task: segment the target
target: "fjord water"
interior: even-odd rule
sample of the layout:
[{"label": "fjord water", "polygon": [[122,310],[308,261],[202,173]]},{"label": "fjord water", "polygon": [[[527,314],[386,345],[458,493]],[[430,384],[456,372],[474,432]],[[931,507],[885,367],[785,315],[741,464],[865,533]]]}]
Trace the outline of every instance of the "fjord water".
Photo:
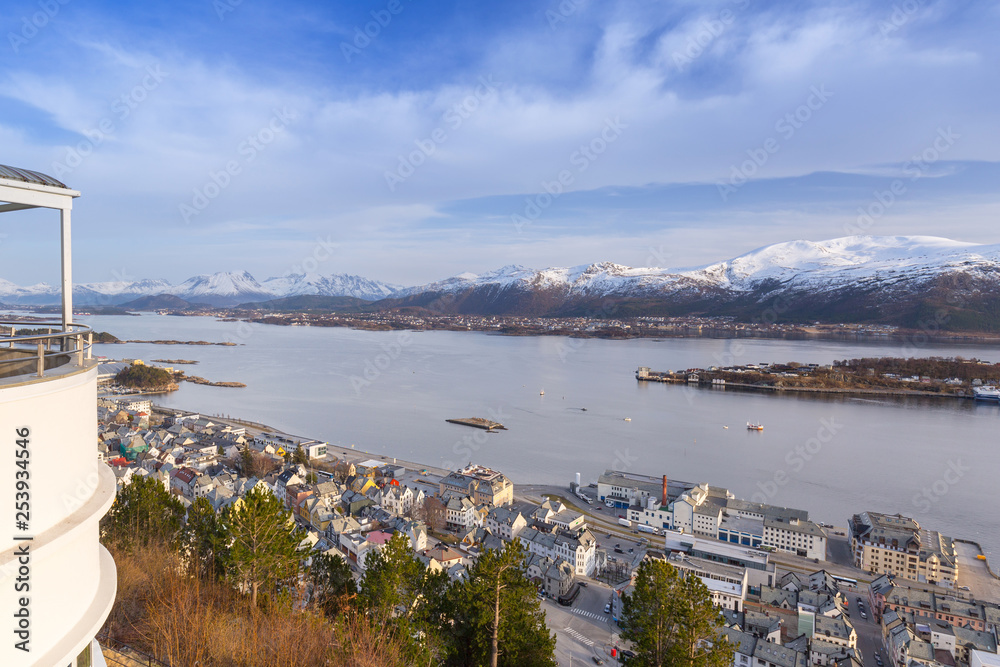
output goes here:
[{"label": "fjord water", "polygon": [[[336,328],[275,326],[219,321],[212,318],[145,315],[138,317],[85,317],[80,320],[122,338],[233,341],[237,346],[100,345],[96,353],[114,358],[200,360],[185,371],[211,380],[246,382],[245,389],[219,388],[183,383],[179,391],[155,399],[161,405],[255,420],[294,433],[389,456],[450,468],[473,461],[501,469],[517,483],[568,484],[579,471],[586,485],[607,467],[728,487],[738,496],[808,510],[814,520],[844,526],[850,514],[868,509],[913,516],[928,528],[979,542],[993,557],[1000,557],[1000,491],[996,483],[1000,465],[1000,406],[943,398],[910,399],[774,394],[636,382],[633,371],[641,364],[661,371],[719,364],[794,361],[826,364],[838,359],[880,356],[961,356],[1000,361],[1000,347],[944,345],[903,348],[900,344],[817,341],[686,339],[610,340],[504,336],[473,332],[377,332]],[[510,430],[493,434],[445,422],[445,418],[481,416],[503,422]],[[748,432],[747,420],[763,422],[764,432]]]}]

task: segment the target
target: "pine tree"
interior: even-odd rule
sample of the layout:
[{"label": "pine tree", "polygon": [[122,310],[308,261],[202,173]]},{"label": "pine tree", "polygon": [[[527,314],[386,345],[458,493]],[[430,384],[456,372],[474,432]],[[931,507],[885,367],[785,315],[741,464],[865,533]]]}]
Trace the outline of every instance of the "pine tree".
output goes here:
[{"label": "pine tree", "polygon": [[178,543],[185,509],[179,499],[169,494],[159,480],[136,476],[119,491],[109,512],[102,520],[102,538],[127,549],[152,543],[162,543],[175,548]]},{"label": "pine tree", "polygon": [[335,616],[346,608],[350,600],[356,596],[357,588],[348,563],[341,558],[317,552],[313,554],[312,562],[309,569],[309,578],[311,585],[311,603],[329,617]]},{"label": "pine tree", "polygon": [[251,596],[251,604],[256,606],[259,590],[263,587],[271,593],[276,592],[280,583],[292,581],[298,573],[301,558],[296,550],[301,538],[289,513],[275,496],[258,485],[245,495],[242,501],[228,507],[223,515],[223,524],[232,538],[229,562],[231,575]]},{"label": "pine tree", "polygon": [[202,497],[195,500],[188,512],[187,520],[183,531],[182,540],[189,559],[199,576],[220,577],[224,575],[228,554],[228,545],[231,538],[226,528],[207,499]]},{"label": "pine tree", "polygon": [[443,618],[442,603],[448,580],[445,573],[431,573],[413,553],[408,537],[397,532],[378,552],[367,556],[365,574],[360,583],[358,599],[363,610],[378,625],[392,630],[404,645],[404,650],[415,664],[426,662],[438,649]]},{"label": "pine tree", "polygon": [[630,663],[642,667],[727,667],[732,662],[732,647],[718,637],[721,623],[717,609],[713,606],[708,589],[696,576],[685,574],[665,561],[647,559],[640,564],[633,592],[624,599],[622,638],[631,642],[637,654]]},{"label": "pine tree", "polygon": [[467,579],[452,586],[450,593],[452,627],[450,632],[453,639],[445,664],[456,667],[488,665],[492,667],[554,667],[555,636],[550,635],[533,585],[527,577],[524,564],[525,554],[519,540],[513,540],[500,551],[486,550],[469,570]]}]

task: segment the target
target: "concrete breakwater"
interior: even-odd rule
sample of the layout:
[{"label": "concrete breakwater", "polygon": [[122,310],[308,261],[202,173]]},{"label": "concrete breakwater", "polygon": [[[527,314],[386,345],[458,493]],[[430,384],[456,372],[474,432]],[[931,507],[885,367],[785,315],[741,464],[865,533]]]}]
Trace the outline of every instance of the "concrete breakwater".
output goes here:
[{"label": "concrete breakwater", "polygon": [[464,425],[482,429],[489,431],[503,430],[507,430],[503,424],[479,417],[471,417],[469,418],[463,418],[445,419],[446,422]]}]

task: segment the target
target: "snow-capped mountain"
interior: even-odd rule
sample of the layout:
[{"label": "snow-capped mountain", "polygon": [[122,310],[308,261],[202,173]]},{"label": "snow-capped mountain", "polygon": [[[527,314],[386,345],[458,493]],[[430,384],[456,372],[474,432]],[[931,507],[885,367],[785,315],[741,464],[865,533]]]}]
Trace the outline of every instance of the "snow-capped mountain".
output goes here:
[{"label": "snow-capped mountain", "polygon": [[206,303],[217,306],[226,306],[251,301],[265,301],[275,296],[263,288],[248,271],[241,272],[221,272],[193,277],[176,286],[165,289],[163,293],[177,296],[191,303]]},{"label": "snow-capped mountain", "polygon": [[883,321],[917,325],[922,314],[943,305],[971,316],[996,299],[1000,307],[1000,245],[980,245],[933,237],[886,237],[854,236],[818,242],[794,241],[765,246],[735,258],[703,266],[683,269],[634,268],[608,262],[572,267],[534,270],[514,265],[480,275],[465,273],[448,279],[399,291],[388,300],[395,306],[412,306],[447,312],[496,314],[571,315],[596,313],[681,315],[685,314],[732,315],[751,320],[769,308],[784,320]]},{"label": "snow-capped mountain", "polygon": [[934,237],[864,237],[854,236],[819,242],[793,241],[766,246],[732,259],[699,267],[682,269],[634,268],[607,262],[563,268],[531,269],[513,265],[480,275],[465,273],[440,281],[397,291],[393,297],[404,297],[429,292],[456,292],[485,287],[500,289],[553,289],[581,295],[641,294],[697,288],[714,288],[740,292],[754,291],[765,285],[828,290],[834,287],[876,280],[920,280],[955,271],[973,272],[979,275],[992,275],[1000,266],[1000,245],[981,245]]},{"label": "snow-capped mountain", "polygon": [[335,274],[327,276],[311,273],[305,274],[290,274],[280,277],[269,278],[263,282],[262,287],[271,293],[280,297],[307,295],[338,296],[349,296],[372,301],[384,298],[394,293],[400,287],[354,275],[342,274]]},{"label": "snow-capped mountain", "polygon": [[[305,294],[317,294],[327,296],[349,296],[374,301],[393,293],[395,286],[357,276],[338,274],[327,276],[299,274],[267,279],[261,285],[248,271],[237,272],[222,272],[192,277],[177,285],[161,279],[147,279],[132,281],[114,281],[74,284],[74,303],[80,306],[115,305],[126,303],[142,297],[167,294],[176,296],[189,302],[219,306],[230,306],[250,302],[261,302],[283,297]],[[52,305],[60,302],[59,288],[45,283],[22,287],[0,278],[0,302],[16,305]]]},{"label": "snow-capped mountain", "polygon": [[[344,296],[379,302],[378,308],[404,308],[441,313],[547,315],[729,315],[745,320],[886,322],[920,327],[930,317],[941,328],[1000,328],[1000,245],[981,245],[925,236],[872,237],[854,236],[817,242],[799,240],[765,246],[732,259],[693,268],[633,268],[610,262],[538,270],[512,265],[482,274],[464,273],[433,283],[401,289],[389,284],[350,275],[291,274],[258,282],[249,272],[224,272],[193,277],[176,286],[161,280],[122,281],[76,285],[74,292],[78,305],[116,305],[144,296],[171,294],[189,302],[225,306],[305,295]],[[23,288],[0,278],[0,302],[15,304],[52,304],[58,301],[58,289],[43,283]]]}]

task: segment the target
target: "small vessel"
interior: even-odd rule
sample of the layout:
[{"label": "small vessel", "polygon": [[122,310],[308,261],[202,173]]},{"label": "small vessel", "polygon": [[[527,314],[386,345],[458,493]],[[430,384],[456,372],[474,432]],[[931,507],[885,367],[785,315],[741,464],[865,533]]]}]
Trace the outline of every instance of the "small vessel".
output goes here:
[{"label": "small vessel", "polygon": [[1000,389],[994,386],[983,386],[979,387],[973,387],[973,392],[975,400],[994,401],[1000,401]]},{"label": "small vessel", "polygon": [[728,430],[729,429],[728,425],[724,425],[723,428]]},{"label": "small vessel", "polygon": [[625,416],[624,421],[629,422],[631,421],[631,419],[630,417],[626,417]]},{"label": "small vessel", "polygon": [[544,395],[545,394],[544,389],[541,389],[540,391],[540,395]]},{"label": "small vessel", "polygon": [[747,423],[747,429],[755,431],[763,431],[763,425],[759,423],[748,422]]}]

